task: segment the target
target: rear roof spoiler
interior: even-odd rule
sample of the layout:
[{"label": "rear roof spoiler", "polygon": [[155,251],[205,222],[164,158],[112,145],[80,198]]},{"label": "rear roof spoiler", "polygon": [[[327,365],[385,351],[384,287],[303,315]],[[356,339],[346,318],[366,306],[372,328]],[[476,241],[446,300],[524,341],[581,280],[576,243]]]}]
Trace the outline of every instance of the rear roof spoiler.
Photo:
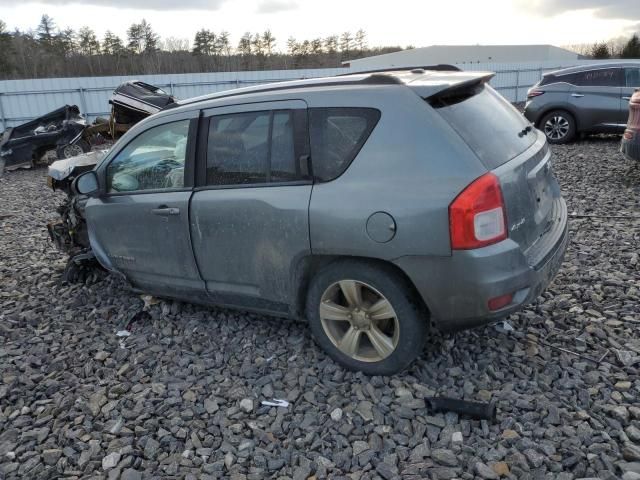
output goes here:
[{"label": "rear roof spoiler", "polygon": [[464,72],[464,76],[460,74],[446,78],[442,77],[437,79],[432,78],[424,82],[419,81],[411,82],[407,84],[417,94],[424,99],[435,99],[447,96],[454,96],[475,87],[487,83],[496,75],[491,72]]},{"label": "rear roof spoiler", "polygon": [[355,75],[364,74],[369,74],[390,72],[403,71],[421,70],[442,71],[461,71],[461,69],[453,65],[445,64],[436,64],[438,65],[422,66],[394,67],[390,68],[369,70],[361,71],[355,71],[338,75],[337,76]]}]

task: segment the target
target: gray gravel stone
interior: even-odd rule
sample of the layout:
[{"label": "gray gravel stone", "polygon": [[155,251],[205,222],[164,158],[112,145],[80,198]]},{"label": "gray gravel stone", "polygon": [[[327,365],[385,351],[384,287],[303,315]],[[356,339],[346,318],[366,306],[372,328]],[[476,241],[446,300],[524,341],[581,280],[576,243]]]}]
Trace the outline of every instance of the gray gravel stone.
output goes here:
[{"label": "gray gravel stone", "polygon": [[[269,319],[257,314],[155,299],[145,302],[118,279],[97,271],[83,283],[67,285],[60,282],[66,259],[48,243],[45,223],[56,218],[55,208],[63,194],[46,189],[44,168],[7,172],[0,181],[0,447],[0,477],[13,478],[164,478],[305,479],[309,477],[360,480],[396,477],[411,479],[472,479],[477,463],[511,472],[501,478],[536,480],[616,479],[639,474],[640,408],[637,404],[640,366],[640,342],[637,338],[637,307],[640,303],[640,221],[630,217],[640,211],[640,172],[618,154],[619,137],[599,137],[552,148],[552,163],[568,205],[570,241],[564,263],[553,283],[534,303],[508,318],[514,332],[501,333],[491,326],[453,334],[434,331],[428,339],[425,354],[406,371],[392,377],[369,377],[337,367],[314,343],[304,323]],[[475,421],[449,413],[434,413],[423,407],[423,398],[438,395],[497,403],[497,423]],[[293,403],[286,409],[260,406],[260,399],[285,398]],[[122,456],[116,466],[101,473],[102,460],[116,451]],[[129,337],[114,335],[128,325]],[[242,409],[243,400],[251,400],[251,410]],[[565,353],[567,349],[600,362]]]}]

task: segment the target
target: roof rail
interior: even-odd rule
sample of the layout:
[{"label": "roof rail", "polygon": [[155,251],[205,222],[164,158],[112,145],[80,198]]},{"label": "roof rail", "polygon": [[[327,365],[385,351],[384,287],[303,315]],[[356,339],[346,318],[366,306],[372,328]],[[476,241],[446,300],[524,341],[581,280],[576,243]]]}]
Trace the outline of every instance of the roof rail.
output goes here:
[{"label": "roof rail", "polygon": [[[166,106],[161,110],[166,110],[182,106],[206,101],[250,94],[256,94],[284,90],[293,90],[314,87],[350,85],[398,85],[403,84],[401,80],[392,76],[374,75],[355,81],[346,79],[337,81],[330,81],[330,78],[341,77],[345,75],[337,75],[333,77],[328,77],[327,81],[320,81],[314,82],[314,78],[306,79],[307,83],[272,82],[272,83],[250,87],[229,90],[184,100]],[[304,79],[299,82],[305,82]],[[317,80],[323,80],[322,78]]]},{"label": "roof rail", "polygon": [[453,65],[445,64],[436,64],[438,65],[422,66],[394,67],[390,68],[370,70],[364,71],[355,71],[347,73],[340,74],[335,76],[355,75],[360,74],[369,74],[389,72],[400,71],[424,70],[439,71],[461,71],[461,69]]}]

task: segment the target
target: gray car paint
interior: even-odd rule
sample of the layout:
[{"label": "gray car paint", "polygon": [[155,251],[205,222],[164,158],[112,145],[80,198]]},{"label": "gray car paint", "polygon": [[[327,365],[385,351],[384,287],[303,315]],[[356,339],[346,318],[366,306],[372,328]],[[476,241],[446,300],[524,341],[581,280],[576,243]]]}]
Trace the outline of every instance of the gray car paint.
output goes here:
[{"label": "gray car paint", "polygon": [[[125,275],[136,286],[169,296],[253,308],[281,315],[284,311],[275,304],[288,305],[290,314],[300,311],[298,288],[304,287],[302,270],[313,258],[358,257],[387,262],[404,272],[441,326],[453,328],[482,322],[517,309],[545,287],[558,269],[566,244],[566,208],[548,166],[549,155],[540,153],[546,146],[543,137],[532,147],[494,171],[503,184],[510,238],[481,249],[451,252],[447,207],[466,186],[488,170],[456,132],[422,97],[465,81],[488,78],[486,73],[459,73],[427,72],[415,85],[361,84],[318,80],[292,82],[271,91],[253,87],[240,94],[211,96],[150,117],[129,130],[96,169],[103,187],[106,166],[129,141],[148,128],[173,120],[211,114],[213,108],[263,109],[264,102],[302,100],[310,107],[370,107],[382,111],[379,123],[348,169],[334,181],[312,185],[268,186],[254,188],[186,189],[176,193],[135,193],[116,199],[107,194],[90,200],[86,209],[92,247],[102,266]],[[388,242],[376,242],[366,232],[367,219],[375,212],[384,212],[395,220],[395,236]],[[158,226],[148,211],[162,204],[181,208],[175,224]],[[499,312],[488,313],[487,295],[501,295],[518,288],[514,302]],[[536,189],[548,187],[551,201],[561,207],[553,209],[536,201]],[[540,262],[532,265],[528,253],[538,245]]]},{"label": "gray car paint", "polygon": [[558,82],[531,88],[543,90],[545,94],[529,99],[526,103],[524,113],[527,118],[538,127],[541,120],[547,113],[553,110],[565,110],[571,113],[575,119],[578,132],[603,133],[614,133],[624,131],[628,114],[628,101],[625,97],[630,97],[636,87],[621,86],[617,87],[599,87],[577,86],[562,81],[563,75],[599,69],[620,68],[640,68],[640,62],[619,62],[617,63],[604,63],[569,68],[549,73],[558,76]]}]

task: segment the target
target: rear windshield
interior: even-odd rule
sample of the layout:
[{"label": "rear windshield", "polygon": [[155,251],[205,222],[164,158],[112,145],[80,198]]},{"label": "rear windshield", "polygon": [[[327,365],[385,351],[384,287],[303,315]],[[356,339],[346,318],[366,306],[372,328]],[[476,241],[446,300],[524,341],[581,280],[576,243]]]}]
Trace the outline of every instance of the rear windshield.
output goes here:
[{"label": "rear windshield", "polygon": [[519,135],[530,123],[512,105],[488,85],[477,86],[471,91],[453,93],[449,96],[441,96],[427,100],[456,131],[478,156],[486,167],[491,170],[505,163],[529,148],[536,140],[535,130]]}]

